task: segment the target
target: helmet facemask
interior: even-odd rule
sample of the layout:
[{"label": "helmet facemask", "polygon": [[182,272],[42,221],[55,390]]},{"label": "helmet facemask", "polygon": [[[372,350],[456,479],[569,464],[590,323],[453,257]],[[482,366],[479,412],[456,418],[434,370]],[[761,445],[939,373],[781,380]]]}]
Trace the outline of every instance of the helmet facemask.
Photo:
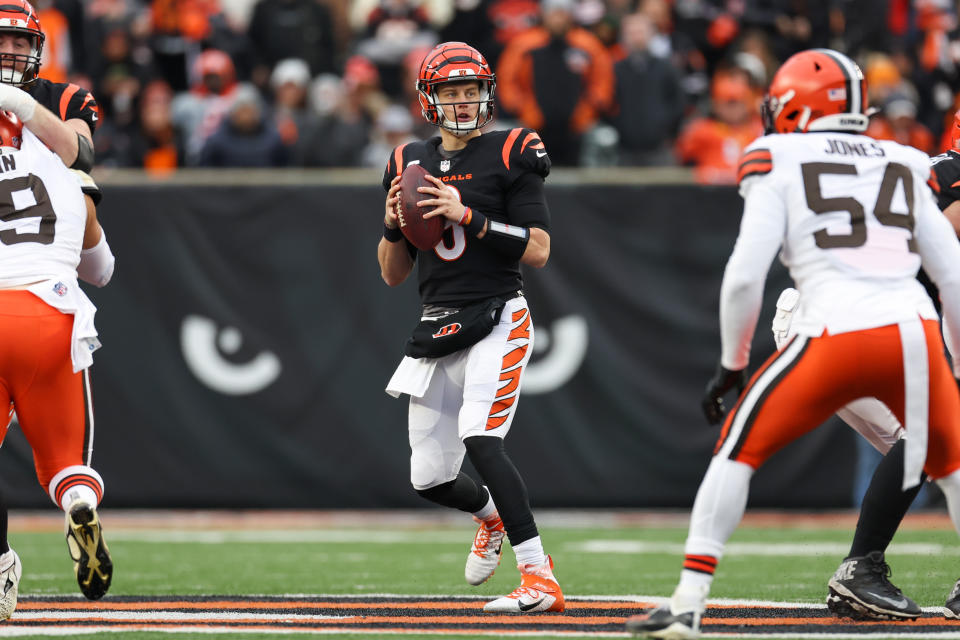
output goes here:
[{"label": "helmet facemask", "polygon": [[30,16],[27,20],[13,19],[0,15],[0,33],[17,37],[26,37],[30,43],[30,53],[6,53],[0,54],[0,82],[18,87],[30,86],[38,78],[45,36],[39,29],[38,21],[34,26],[30,26],[30,20],[36,21],[34,16]]},{"label": "helmet facemask", "polygon": [[[430,122],[457,136],[463,136],[488,124],[493,119],[495,80],[475,77],[458,77],[454,79],[445,79],[434,81],[418,81],[417,88],[423,108],[423,116]],[[479,84],[479,98],[475,101],[460,101],[448,103],[440,102],[439,91],[445,84],[475,82]],[[452,107],[456,115],[456,106],[463,104],[476,104],[478,108],[476,117],[470,121],[462,122],[455,118],[451,119],[446,116],[444,107]]]}]

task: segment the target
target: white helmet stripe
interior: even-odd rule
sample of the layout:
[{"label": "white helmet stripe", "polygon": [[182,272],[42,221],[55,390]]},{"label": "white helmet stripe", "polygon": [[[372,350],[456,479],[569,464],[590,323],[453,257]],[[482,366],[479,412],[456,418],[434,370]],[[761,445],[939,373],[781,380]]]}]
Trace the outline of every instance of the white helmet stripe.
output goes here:
[{"label": "white helmet stripe", "polygon": [[863,78],[862,73],[858,66],[848,57],[836,51],[829,49],[817,49],[815,50],[828,56],[837,63],[843,73],[846,80],[847,102],[847,111],[850,113],[863,113],[863,109],[862,82]]}]

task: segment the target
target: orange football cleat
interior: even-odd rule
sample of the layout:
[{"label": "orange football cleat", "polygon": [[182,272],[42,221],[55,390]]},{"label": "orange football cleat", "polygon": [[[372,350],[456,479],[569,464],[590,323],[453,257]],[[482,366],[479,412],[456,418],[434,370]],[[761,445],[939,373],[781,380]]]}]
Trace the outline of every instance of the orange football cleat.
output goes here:
[{"label": "orange football cleat", "polygon": [[540,565],[518,565],[522,580],[520,586],[511,593],[486,604],[484,608],[484,612],[507,613],[562,612],[565,607],[563,594],[557,581],[553,574],[553,560],[547,555],[547,563]]}]

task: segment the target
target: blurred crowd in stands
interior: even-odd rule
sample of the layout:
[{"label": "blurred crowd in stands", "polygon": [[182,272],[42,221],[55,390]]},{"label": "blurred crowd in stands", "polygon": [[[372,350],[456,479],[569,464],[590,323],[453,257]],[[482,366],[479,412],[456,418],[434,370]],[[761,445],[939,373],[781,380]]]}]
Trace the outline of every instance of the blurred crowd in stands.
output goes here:
[{"label": "blurred crowd in stands", "polygon": [[464,40],[484,52],[497,74],[495,128],[521,125],[538,129],[556,166],[694,166],[699,180],[711,183],[732,183],[741,149],[762,132],[758,105],[775,67],[797,50],[828,46],[856,58],[867,76],[871,106],[877,109],[868,135],[908,143],[934,155],[946,147],[945,131],[960,103],[960,38],[956,0],[38,0],[36,4],[47,39],[41,75],[56,81],[71,81],[92,90],[101,108],[101,122],[95,134],[97,165],[167,171],[180,167],[382,167],[395,144],[434,134],[419,112],[414,82],[423,56],[436,42]]}]

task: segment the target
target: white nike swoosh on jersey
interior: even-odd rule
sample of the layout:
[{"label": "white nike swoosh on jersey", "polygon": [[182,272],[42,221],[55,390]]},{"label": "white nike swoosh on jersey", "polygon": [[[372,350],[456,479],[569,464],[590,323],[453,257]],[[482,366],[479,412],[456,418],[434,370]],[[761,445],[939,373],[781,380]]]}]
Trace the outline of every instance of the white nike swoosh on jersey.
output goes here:
[{"label": "white nike swoosh on jersey", "polygon": [[536,154],[538,158],[541,157],[548,155],[546,154],[548,153],[544,151],[544,152],[537,151]]}]

